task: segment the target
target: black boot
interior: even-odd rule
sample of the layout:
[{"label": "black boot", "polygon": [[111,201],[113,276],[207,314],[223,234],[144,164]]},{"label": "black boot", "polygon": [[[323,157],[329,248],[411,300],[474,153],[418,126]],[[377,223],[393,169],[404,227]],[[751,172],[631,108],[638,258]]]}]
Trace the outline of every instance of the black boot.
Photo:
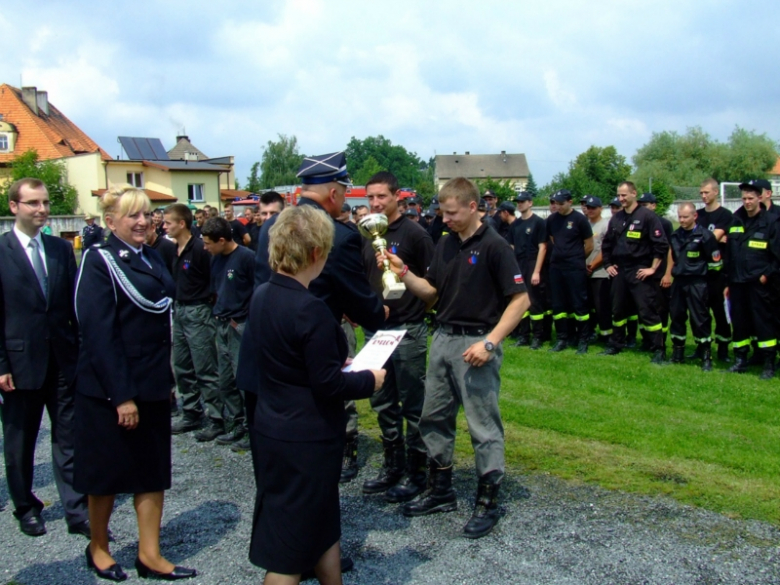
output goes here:
[{"label": "black boot", "polygon": [[345,445],[340,479],[340,483],[348,483],[357,476],[358,470],[357,460],[358,442],[357,436],[352,439],[348,439]]},{"label": "black boot", "polygon": [[541,337],[536,337],[536,336],[532,339],[530,347],[531,350],[537,350],[541,349],[542,345],[542,341]]},{"label": "black boot", "polygon": [[442,469],[435,461],[431,460],[429,470],[428,489],[416,499],[405,504],[402,509],[403,515],[410,517],[421,516],[439,512],[449,512],[457,509],[457,498],[452,486],[452,466]]},{"label": "black boot", "polygon": [[770,351],[766,350],[762,350],[764,354],[764,363],[763,370],[760,376],[760,380],[770,380],[774,377],[775,373],[775,369],[774,348]]},{"label": "black boot", "polygon": [[712,371],[713,367],[712,362],[712,355],[710,343],[702,343],[699,347],[701,348],[702,358],[702,371],[709,372],[707,371]]},{"label": "black boot", "polygon": [[393,442],[383,439],[384,459],[384,464],[378,475],[375,479],[366,480],[363,485],[362,490],[364,494],[375,494],[384,492],[398,483],[404,475],[405,465],[405,452],[403,439]]},{"label": "black boot", "polygon": [[764,357],[762,353],[758,347],[757,341],[752,341],[751,344],[753,351],[747,363],[748,366],[753,366],[762,365],[764,361]]},{"label": "black boot", "polygon": [[694,360],[701,359],[702,357],[701,350],[701,346],[697,344],[696,350],[691,354],[685,356],[685,359],[690,360]]},{"label": "black boot", "polygon": [[530,340],[528,336],[519,336],[517,340],[514,345],[516,347],[522,347],[527,346],[530,344]]},{"label": "black boot", "polygon": [[568,346],[566,338],[557,337],[558,338],[554,346],[547,351],[551,352],[559,352],[565,350]]},{"label": "black boot", "polygon": [[670,361],[676,364],[680,364],[684,363],[685,359],[684,350],[685,352],[685,345],[673,345],[671,360]]},{"label": "black boot", "polygon": [[665,352],[663,348],[655,350],[651,359],[651,363],[656,364],[663,364],[665,361]]},{"label": "black boot", "polygon": [[735,357],[735,361],[734,365],[727,370],[732,373],[744,373],[748,371],[747,348],[739,348],[734,351]]},{"label": "black boot", "polygon": [[587,337],[583,339],[580,339],[576,353],[581,355],[583,354],[587,354],[588,352],[588,346],[589,346]]},{"label": "black boot", "polygon": [[499,518],[499,513],[497,501],[500,484],[495,482],[491,477],[498,472],[491,472],[479,480],[474,512],[464,528],[464,536],[468,538],[475,539],[485,536],[491,532]]},{"label": "black boot", "polygon": [[398,483],[386,491],[384,497],[385,501],[392,503],[408,502],[424,491],[426,487],[427,473],[427,453],[409,449],[407,453],[407,468],[406,473]]},{"label": "black boot", "polygon": [[726,363],[730,363],[732,361],[729,357],[729,347],[728,343],[719,343],[717,350],[717,359],[722,362]]}]

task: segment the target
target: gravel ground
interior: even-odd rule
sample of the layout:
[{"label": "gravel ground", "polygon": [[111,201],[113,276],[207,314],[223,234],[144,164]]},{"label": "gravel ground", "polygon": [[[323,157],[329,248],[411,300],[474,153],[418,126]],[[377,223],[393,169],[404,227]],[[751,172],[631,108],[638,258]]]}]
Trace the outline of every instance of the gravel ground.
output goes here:
[{"label": "gravel ground", "polygon": [[[510,474],[502,489],[504,516],[492,535],[473,542],[459,535],[469,516],[475,485],[473,470],[461,465],[455,476],[460,508],[457,512],[413,519],[404,518],[395,505],[385,504],[380,498],[362,496],[359,487],[380,465],[381,452],[377,441],[361,440],[361,472],[357,480],[342,489],[343,548],[355,559],[356,569],[344,577],[345,584],[703,584],[780,583],[780,529],[766,523],[731,520],[717,514],[685,506],[663,497],[644,497],[568,483],[550,476]],[[163,551],[171,561],[197,568],[201,575],[188,583],[208,585],[261,583],[263,573],[247,560],[254,492],[249,453],[237,454],[215,444],[199,444],[189,435],[174,437],[173,487],[167,494],[162,536]],[[46,585],[103,583],[84,567],[85,538],[68,534],[51,472],[48,422],[39,439],[35,491],[47,505],[43,514],[49,533],[35,540],[20,533],[11,511],[3,468],[0,475],[0,584]],[[119,498],[111,526],[116,538],[112,553],[126,569],[131,568],[136,554],[136,530],[131,498]],[[127,582],[141,582],[133,569]]]}]

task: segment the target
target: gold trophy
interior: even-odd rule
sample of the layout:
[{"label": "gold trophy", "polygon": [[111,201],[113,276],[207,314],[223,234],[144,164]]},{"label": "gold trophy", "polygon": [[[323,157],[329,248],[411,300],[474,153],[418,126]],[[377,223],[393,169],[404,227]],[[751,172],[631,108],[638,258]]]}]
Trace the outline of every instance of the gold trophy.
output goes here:
[{"label": "gold trophy", "polygon": [[[360,233],[365,237],[371,241],[373,249],[377,252],[384,254],[387,248],[387,242],[382,236],[386,233],[388,226],[388,219],[386,215],[382,214],[370,214],[359,221],[358,226]],[[406,289],[405,285],[401,282],[399,278],[390,268],[389,261],[385,258],[383,262],[384,268],[382,277],[383,289],[383,299],[388,300],[393,300],[401,298]]]}]

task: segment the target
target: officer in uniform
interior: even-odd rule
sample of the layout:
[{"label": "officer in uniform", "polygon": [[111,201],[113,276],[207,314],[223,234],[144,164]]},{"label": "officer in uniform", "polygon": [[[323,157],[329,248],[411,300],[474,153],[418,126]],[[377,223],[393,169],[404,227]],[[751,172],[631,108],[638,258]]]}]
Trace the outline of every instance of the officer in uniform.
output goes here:
[{"label": "officer in uniform", "polygon": [[[672,277],[671,272],[672,267],[671,252],[671,248],[654,275],[654,279],[658,287],[659,312],[663,326],[663,344],[665,349],[666,343],[666,335],[668,331],[669,315],[669,309],[671,294]],[[643,194],[638,200],[639,205],[648,208],[655,213],[657,206],[657,200],[654,194],[648,192]],[[658,216],[668,243],[674,230],[672,223],[666,217]],[[643,350],[648,351],[650,348],[649,338],[645,336],[643,331]]]},{"label": "officer in uniform", "polygon": [[558,352],[567,348],[578,336],[577,354],[587,354],[590,331],[590,319],[588,307],[588,274],[586,268],[586,258],[593,250],[593,233],[588,219],[573,209],[571,192],[564,189],[557,192],[550,198],[558,204],[558,211],[547,219],[548,238],[554,244],[550,266],[550,286],[552,290],[552,308],[557,337],[556,343],[549,351]]},{"label": "officer in uniform", "polygon": [[662,363],[664,359],[662,322],[658,310],[657,287],[651,278],[655,273],[668,253],[668,243],[657,215],[650,210],[638,205],[636,187],[632,182],[624,181],[618,185],[617,193],[623,209],[612,217],[602,244],[603,263],[612,279],[613,312],[613,333],[610,339],[610,345],[601,355],[617,355],[625,346],[625,330],[627,319],[631,312],[630,298],[635,302],[642,323],[649,336],[653,354],[652,363]]},{"label": "officer in uniform", "polygon": [[514,198],[521,215],[511,224],[507,239],[513,249],[521,273],[524,277],[530,300],[530,308],[523,316],[516,346],[530,345],[531,349],[536,350],[541,348],[543,336],[544,320],[547,305],[545,291],[546,282],[542,275],[547,247],[546,221],[532,212],[533,198],[530,192],[521,192]]},{"label": "officer in uniform", "polygon": [[698,347],[697,354],[701,356],[703,372],[712,370],[711,342],[711,319],[708,304],[707,272],[712,271],[719,272],[722,266],[722,258],[715,238],[710,231],[697,224],[695,206],[688,201],[678,206],[678,218],[680,226],[670,237],[670,246],[673,262],[670,310],[671,318],[671,333],[673,348],[671,362],[676,363],[683,363],[685,358],[684,353],[687,328],[686,324],[689,313],[693,337]]},{"label": "officer in uniform", "polygon": [[725,292],[729,301],[733,328],[735,363],[728,371],[740,373],[747,371],[748,364],[747,355],[752,336],[756,340],[758,351],[764,356],[764,367],[760,379],[772,379],[775,370],[774,357],[777,345],[777,330],[772,315],[772,294],[770,282],[777,272],[780,259],[780,224],[761,204],[761,187],[756,180],[740,184],[743,204],[733,215],[733,222],[728,234],[726,261],[728,286]]},{"label": "officer in uniform", "polygon": [[[601,248],[603,240],[609,221],[602,216],[603,205],[600,198],[588,194],[582,201],[585,210],[584,212],[590,223],[593,234],[593,249],[586,261],[586,268],[589,278],[589,308],[599,327],[599,334],[606,343],[612,332],[611,305],[611,290],[609,277],[603,266]],[[590,338],[595,338],[594,333]]]},{"label": "officer in uniform", "polygon": [[529,306],[528,295],[512,251],[507,242],[488,226],[480,223],[477,209],[479,193],[475,184],[462,177],[449,180],[440,190],[439,199],[450,234],[440,240],[425,279],[413,274],[398,256],[388,252],[392,267],[413,294],[429,304],[439,299],[439,327],[432,340],[420,429],[430,460],[428,489],[416,499],[404,505],[403,512],[408,517],[456,510],[457,498],[452,486],[452,467],[458,409],[463,405],[476,457],[476,467],[479,478],[475,510],[463,531],[466,537],[479,538],[489,533],[498,521],[498,490],[504,475],[504,440],[498,398],[503,350],[500,344],[516,326]]},{"label": "officer in uniform", "polygon": [[101,242],[103,238],[103,230],[99,225],[95,223],[96,216],[90,214],[86,214],[85,217],[86,226],[82,229],[82,249],[86,250],[94,244]]},{"label": "officer in uniform", "polygon": [[[390,311],[383,329],[406,330],[406,334],[385,365],[387,372],[383,386],[370,399],[381,429],[384,454],[384,464],[377,477],[363,482],[363,492],[367,494],[385,493],[385,500],[393,503],[411,500],[424,490],[426,482],[427,458],[425,445],[420,434],[419,425],[425,392],[425,375],[427,351],[427,326],[425,322],[425,303],[407,290],[400,299],[384,301]],[[430,235],[414,221],[402,215],[398,206],[399,185],[396,177],[391,173],[383,171],[370,178],[366,185],[366,194],[372,213],[387,215],[388,229],[384,236],[388,248],[404,262],[412,273],[422,278],[432,260],[434,248]],[[382,278],[383,270],[378,267],[371,241],[364,239],[363,258],[369,280],[374,291],[381,295],[383,288]],[[373,336],[373,332],[366,331],[366,338]]]},{"label": "officer in uniform", "polygon": [[443,221],[438,197],[434,197],[431,202],[430,209],[435,214],[429,223],[428,232],[435,246],[443,234],[446,233],[447,229]]},{"label": "officer in uniform", "polygon": [[515,213],[517,208],[511,202],[502,202],[498,207],[493,222],[497,224],[497,230],[499,234],[507,240],[511,225],[516,219]]},{"label": "officer in uniform", "polygon": [[[719,204],[719,184],[715,179],[709,178],[700,185],[700,196],[705,206],[697,210],[697,224],[711,232],[718,243],[721,255],[725,256],[726,246],[726,234],[733,220],[733,213]],[[714,337],[717,344],[717,359],[724,362],[729,362],[729,344],[731,340],[731,325],[726,317],[723,301],[723,292],[727,284],[724,270],[712,270],[707,273],[708,300],[709,308],[713,315],[715,324]]]}]

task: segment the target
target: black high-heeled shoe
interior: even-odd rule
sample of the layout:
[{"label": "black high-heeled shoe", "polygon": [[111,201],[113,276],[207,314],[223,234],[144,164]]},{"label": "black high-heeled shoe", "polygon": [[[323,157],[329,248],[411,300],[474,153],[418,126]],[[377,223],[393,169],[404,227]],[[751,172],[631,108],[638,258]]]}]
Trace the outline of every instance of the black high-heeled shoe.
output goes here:
[{"label": "black high-heeled shoe", "polygon": [[94,571],[98,577],[109,580],[120,582],[127,579],[127,575],[119,564],[115,563],[107,569],[103,570],[96,567],[91,552],[89,543],[85,552],[87,567]]},{"label": "black high-heeled shoe", "polygon": [[169,573],[160,573],[144,565],[140,558],[136,558],[135,563],[135,567],[138,573],[139,577],[153,579],[170,581],[191,578],[197,576],[197,570],[179,566],[175,566],[173,570]]}]

